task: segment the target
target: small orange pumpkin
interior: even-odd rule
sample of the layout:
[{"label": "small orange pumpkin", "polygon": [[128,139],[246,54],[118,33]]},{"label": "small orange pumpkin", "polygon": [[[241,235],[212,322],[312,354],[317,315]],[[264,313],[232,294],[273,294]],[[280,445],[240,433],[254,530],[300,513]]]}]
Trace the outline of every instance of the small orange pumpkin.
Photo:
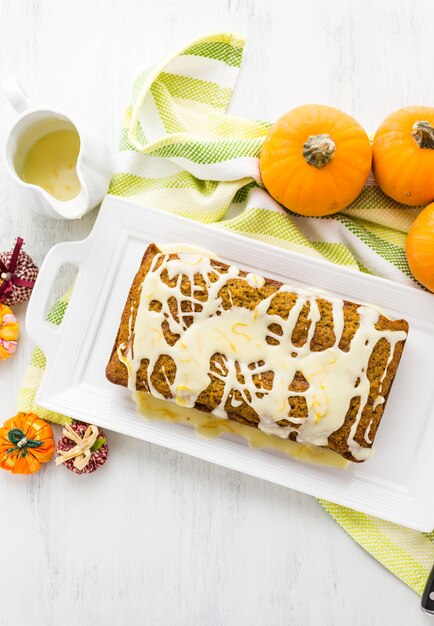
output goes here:
[{"label": "small orange pumpkin", "polygon": [[406,243],[406,253],[409,266],[411,271],[416,279],[429,290],[434,292],[434,202],[423,209],[413,223],[407,236]]},{"label": "small orange pumpkin", "polygon": [[15,417],[9,418],[0,430],[0,468],[11,471],[16,474],[31,474],[39,470],[41,464],[51,460],[55,449],[52,430],[50,425],[33,413],[18,413]]},{"label": "small orange pumpkin", "polygon": [[354,118],[332,107],[320,105],[306,105],[297,108],[284,115],[274,124],[264,142],[260,157],[260,169],[263,182],[268,192],[287,209],[305,216],[322,216],[335,213],[345,208],[354,201],[362,190],[371,170],[372,152],[368,136]]},{"label": "small orange pumpkin", "polygon": [[0,361],[12,357],[16,350],[17,342],[19,335],[19,325],[10,308],[0,302]]},{"label": "small orange pumpkin", "polygon": [[382,123],[376,132],[373,143],[373,170],[376,181],[383,192],[398,202],[412,206],[426,205],[434,200],[434,108],[425,106],[411,106],[397,111],[388,116]]}]

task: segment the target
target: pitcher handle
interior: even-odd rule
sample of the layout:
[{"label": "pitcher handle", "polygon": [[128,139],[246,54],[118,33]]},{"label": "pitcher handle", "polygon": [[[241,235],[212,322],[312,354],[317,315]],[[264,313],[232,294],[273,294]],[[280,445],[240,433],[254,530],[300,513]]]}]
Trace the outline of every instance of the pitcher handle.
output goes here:
[{"label": "pitcher handle", "polygon": [[28,109],[32,106],[31,102],[24,90],[18,81],[14,76],[10,76],[4,80],[3,85],[3,90],[7,99],[11,105],[17,113],[21,113]]}]

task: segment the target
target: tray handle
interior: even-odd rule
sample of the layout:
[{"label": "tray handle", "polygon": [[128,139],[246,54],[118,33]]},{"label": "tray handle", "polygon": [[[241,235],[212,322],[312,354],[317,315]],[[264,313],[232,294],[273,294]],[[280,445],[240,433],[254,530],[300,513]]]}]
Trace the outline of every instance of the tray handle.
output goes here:
[{"label": "tray handle", "polygon": [[47,303],[52,287],[60,269],[63,265],[69,263],[79,267],[83,260],[87,240],[82,241],[60,243],[50,249],[42,264],[28,305],[26,317],[26,329],[33,342],[38,345],[47,357],[52,353],[59,340],[61,326],[56,326],[47,321],[45,312]]}]

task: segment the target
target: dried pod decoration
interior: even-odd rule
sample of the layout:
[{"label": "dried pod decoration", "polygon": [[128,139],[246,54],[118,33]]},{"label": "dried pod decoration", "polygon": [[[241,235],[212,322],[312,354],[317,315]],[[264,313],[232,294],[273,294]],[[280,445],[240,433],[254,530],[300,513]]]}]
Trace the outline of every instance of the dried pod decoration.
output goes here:
[{"label": "dried pod decoration", "polygon": [[30,296],[38,274],[38,269],[29,255],[21,249],[25,241],[19,236],[12,251],[0,253],[0,303],[8,305],[14,305],[28,300]]},{"label": "dried pod decoration", "polygon": [[15,353],[19,336],[19,323],[9,307],[0,303],[0,361],[5,360],[13,356]]},{"label": "dried pod decoration", "polygon": [[39,470],[42,464],[52,460],[55,447],[51,426],[46,422],[33,413],[21,413],[7,420],[0,430],[0,468],[10,471],[16,474],[31,474]]},{"label": "dried pod decoration", "polygon": [[63,464],[71,471],[78,474],[92,473],[106,462],[108,455],[108,447],[106,438],[104,432],[96,426],[77,421],[70,425],[66,425],[63,430],[63,436],[59,441],[57,447],[57,452],[56,465]]}]

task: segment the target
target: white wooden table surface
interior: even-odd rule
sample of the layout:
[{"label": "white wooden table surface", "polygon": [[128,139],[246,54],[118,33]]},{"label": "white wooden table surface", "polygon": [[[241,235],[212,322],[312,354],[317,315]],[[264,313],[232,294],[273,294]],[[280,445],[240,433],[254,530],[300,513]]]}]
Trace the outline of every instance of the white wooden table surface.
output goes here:
[{"label": "white wooden table surface", "polygon": [[[0,472],[0,626],[36,626],[135,625],[364,626],[376,625],[417,626],[431,621],[419,611],[418,597],[357,546],[312,498],[160,448],[112,434],[110,462],[93,476],[78,477],[54,464],[28,479]],[[312,101],[334,105],[356,116],[368,130],[373,130],[386,114],[403,105],[434,102],[433,64],[434,52],[433,33],[434,5],[430,0],[296,0],[24,0],[0,0],[0,75],[17,74],[35,102],[60,107],[100,128],[114,149],[117,142],[118,126],[134,69],[158,60],[192,38],[211,31],[231,30],[249,35],[244,64],[232,104],[233,113],[270,120],[296,105]],[[8,249],[17,235],[23,236],[34,259],[39,263],[53,243],[85,237],[93,226],[94,214],[74,223],[60,222],[35,216],[14,188],[2,165],[0,172],[0,250]],[[17,392],[33,347],[24,332],[16,358],[0,365],[0,422],[15,413]],[[0,101],[0,142],[2,147],[13,113],[2,97]],[[24,323],[25,306],[17,307],[20,321]]]}]

